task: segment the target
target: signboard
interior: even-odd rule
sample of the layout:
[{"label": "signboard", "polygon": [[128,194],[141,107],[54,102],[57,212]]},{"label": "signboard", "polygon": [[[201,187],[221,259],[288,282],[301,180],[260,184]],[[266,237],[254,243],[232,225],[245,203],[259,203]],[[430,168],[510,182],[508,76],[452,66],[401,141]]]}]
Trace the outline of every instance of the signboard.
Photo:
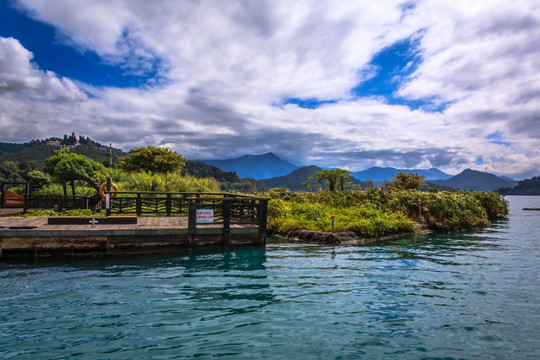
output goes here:
[{"label": "signboard", "polygon": [[196,212],[196,223],[213,223],[214,221],[214,210],[212,209],[197,209]]}]

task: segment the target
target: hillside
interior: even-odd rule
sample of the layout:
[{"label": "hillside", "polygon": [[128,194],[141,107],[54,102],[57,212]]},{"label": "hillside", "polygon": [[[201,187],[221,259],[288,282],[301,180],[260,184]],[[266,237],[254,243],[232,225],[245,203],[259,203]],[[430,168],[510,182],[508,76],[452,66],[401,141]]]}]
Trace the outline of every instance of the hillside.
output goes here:
[{"label": "hillside", "polygon": [[267,179],[288,174],[299,167],[285,160],[281,159],[272,153],[268,153],[260,155],[245,155],[236,159],[216,160],[200,160],[201,162],[215,166],[224,171],[231,171],[236,172],[241,178]]},{"label": "hillside", "polygon": [[319,166],[305,166],[297,169],[293,171],[288,175],[275,177],[273,178],[260,180],[261,183],[268,189],[279,187],[283,187],[287,188],[292,191],[307,191],[307,187],[303,183],[309,179],[309,176],[322,170]]},{"label": "hillside", "polygon": [[[109,165],[109,147],[98,143],[88,138],[80,137],[76,139],[74,133],[70,136],[65,135],[63,139],[54,137],[42,140],[33,140],[27,143],[16,144],[6,143],[0,143],[0,163],[4,161],[26,162],[31,161],[36,161],[39,167],[43,167],[46,159],[50,157],[54,154],[54,150],[59,150],[61,145],[73,146],[69,151],[84,155],[94,160],[107,166]],[[117,163],[119,158],[126,155],[122,150],[113,148],[113,162]],[[56,142],[54,146],[50,146],[51,142]]]},{"label": "hillside", "polygon": [[540,195],[540,176],[536,176],[529,179],[520,180],[516,186],[512,188],[508,188],[498,189],[499,192],[505,195]]},{"label": "hillside", "polygon": [[517,185],[517,181],[507,180],[493,174],[478,171],[469,169],[467,169],[460,173],[446,180],[433,180],[430,182],[440,185],[455,189],[459,189],[477,191],[494,191],[501,188],[512,187]]},{"label": "hillside", "polygon": [[387,181],[392,181],[392,176],[398,174],[400,171],[406,173],[415,173],[422,176],[425,176],[425,180],[442,180],[447,179],[451,177],[451,175],[445,173],[436,168],[424,169],[398,169],[391,167],[372,167],[362,171],[354,172],[353,175],[356,179],[363,181],[367,181],[369,179],[376,182]]},{"label": "hillside", "polygon": [[237,191],[245,193],[256,192],[261,192],[266,189],[262,183],[251,178],[241,178],[234,172],[226,172],[212,165],[209,165],[199,161],[187,160],[185,165],[182,171],[182,175],[190,175],[199,178],[213,178],[220,182],[222,191]]},{"label": "hillside", "polygon": [[[309,180],[309,176],[310,176],[323,170],[320,167],[311,165],[299,168],[293,171],[289,174],[284,176],[275,177],[270,179],[264,179],[259,181],[268,189],[279,187],[283,187],[287,188],[292,191],[308,191],[308,189],[303,183]],[[353,184],[362,186],[362,188],[366,188],[368,183],[362,182],[354,178],[350,178],[349,181]]]}]

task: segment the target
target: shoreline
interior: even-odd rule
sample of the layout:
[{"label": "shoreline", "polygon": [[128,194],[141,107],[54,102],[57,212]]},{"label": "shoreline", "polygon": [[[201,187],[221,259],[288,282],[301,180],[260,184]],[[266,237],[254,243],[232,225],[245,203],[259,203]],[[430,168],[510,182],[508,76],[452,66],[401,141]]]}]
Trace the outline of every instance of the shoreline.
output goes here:
[{"label": "shoreline", "polygon": [[370,238],[361,237],[352,231],[338,232],[323,232],[308,230],[295,230],[285,235],[281,234],[275,234],[269,235],[300,243],[307,243],[323,245],[361,245],[372,244],[381,241],[389,240],[407,236],[422,235],[426,235],[436,233],[436,231],[427,229],[422,229],[417,232],[412,232],[400,233]]}]

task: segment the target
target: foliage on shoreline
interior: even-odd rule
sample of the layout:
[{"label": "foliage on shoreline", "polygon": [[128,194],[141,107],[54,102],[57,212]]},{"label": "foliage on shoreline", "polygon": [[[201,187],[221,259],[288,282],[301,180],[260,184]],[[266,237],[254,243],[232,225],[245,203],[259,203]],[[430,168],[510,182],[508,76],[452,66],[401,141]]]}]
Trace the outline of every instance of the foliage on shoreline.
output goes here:
[{"label": "foliage on shoreline", "polygon": [[[508,204],[498,193],[458,191],[421,192],[415,189],[390,191],[379,189],[369,189],[361,191],[322,191],[317,193],[293,192],[283,188],[273,189],[266,195],[270,197],[268,213],[268,229],[272,232],[285,235],[296,230],[307,230],[327,232],[331,230],[331,216],[335,216],[334,232],[351,231],[362,237],[378,237],[388,235],[413,232],[425,228],[437,231],[448,231],[487,226],[490,220],[504,218],[508,213]],[[421,200],[421,216],[418,204]]]},{"label": "foliage on shoreline", "polygon": [[512,188],[504,188],[497,190],[500,193],[506,195],[540,195],[540,176],[534,176],[533,178],[520,180],[516,186]]}]

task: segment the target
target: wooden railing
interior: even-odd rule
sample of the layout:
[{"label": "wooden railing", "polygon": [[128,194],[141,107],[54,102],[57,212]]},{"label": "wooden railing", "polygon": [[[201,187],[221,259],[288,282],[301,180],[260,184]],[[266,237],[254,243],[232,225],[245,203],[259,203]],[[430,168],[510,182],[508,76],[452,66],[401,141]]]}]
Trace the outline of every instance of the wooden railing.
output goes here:
[{"label": "wooden railing", "polygon": [[74,196],[52,195],[41,195],[29,194],[25,195],[24,204],[24,210],[25,212],[30,209],[46,209],[58,211],[77,209],[89,209],[89,197],[85,196]]},{"label": "wooden railing", "polygon": [[106,216],[119,215],[156,216],[188,216],[188,234],[195,234],[197,226],[197,210],[212,210],[213,214],[212,224],[222,224],[224,237],[227,238],[232,224],[258,225],[259,244],[264,244],[267,224],[267,211],[268,199],[243,195],[227,193],[187,193],[157,192],[105,192],[109,198],[106,208]]},{"label": "wooden railing", "polygon": [[189,216],[190,209],[209,209],[213,210],[214,216],[214,223],[224,223],[224,213],[230,218],[231,222],[241,224],[256,224],[262,203],[266,208],[267,200],[268,199],[237,194],[225,193],[188,193],[160,192],[121,192],[111,193],[109,207],[107,207],[107,215],[165,216]]}]

